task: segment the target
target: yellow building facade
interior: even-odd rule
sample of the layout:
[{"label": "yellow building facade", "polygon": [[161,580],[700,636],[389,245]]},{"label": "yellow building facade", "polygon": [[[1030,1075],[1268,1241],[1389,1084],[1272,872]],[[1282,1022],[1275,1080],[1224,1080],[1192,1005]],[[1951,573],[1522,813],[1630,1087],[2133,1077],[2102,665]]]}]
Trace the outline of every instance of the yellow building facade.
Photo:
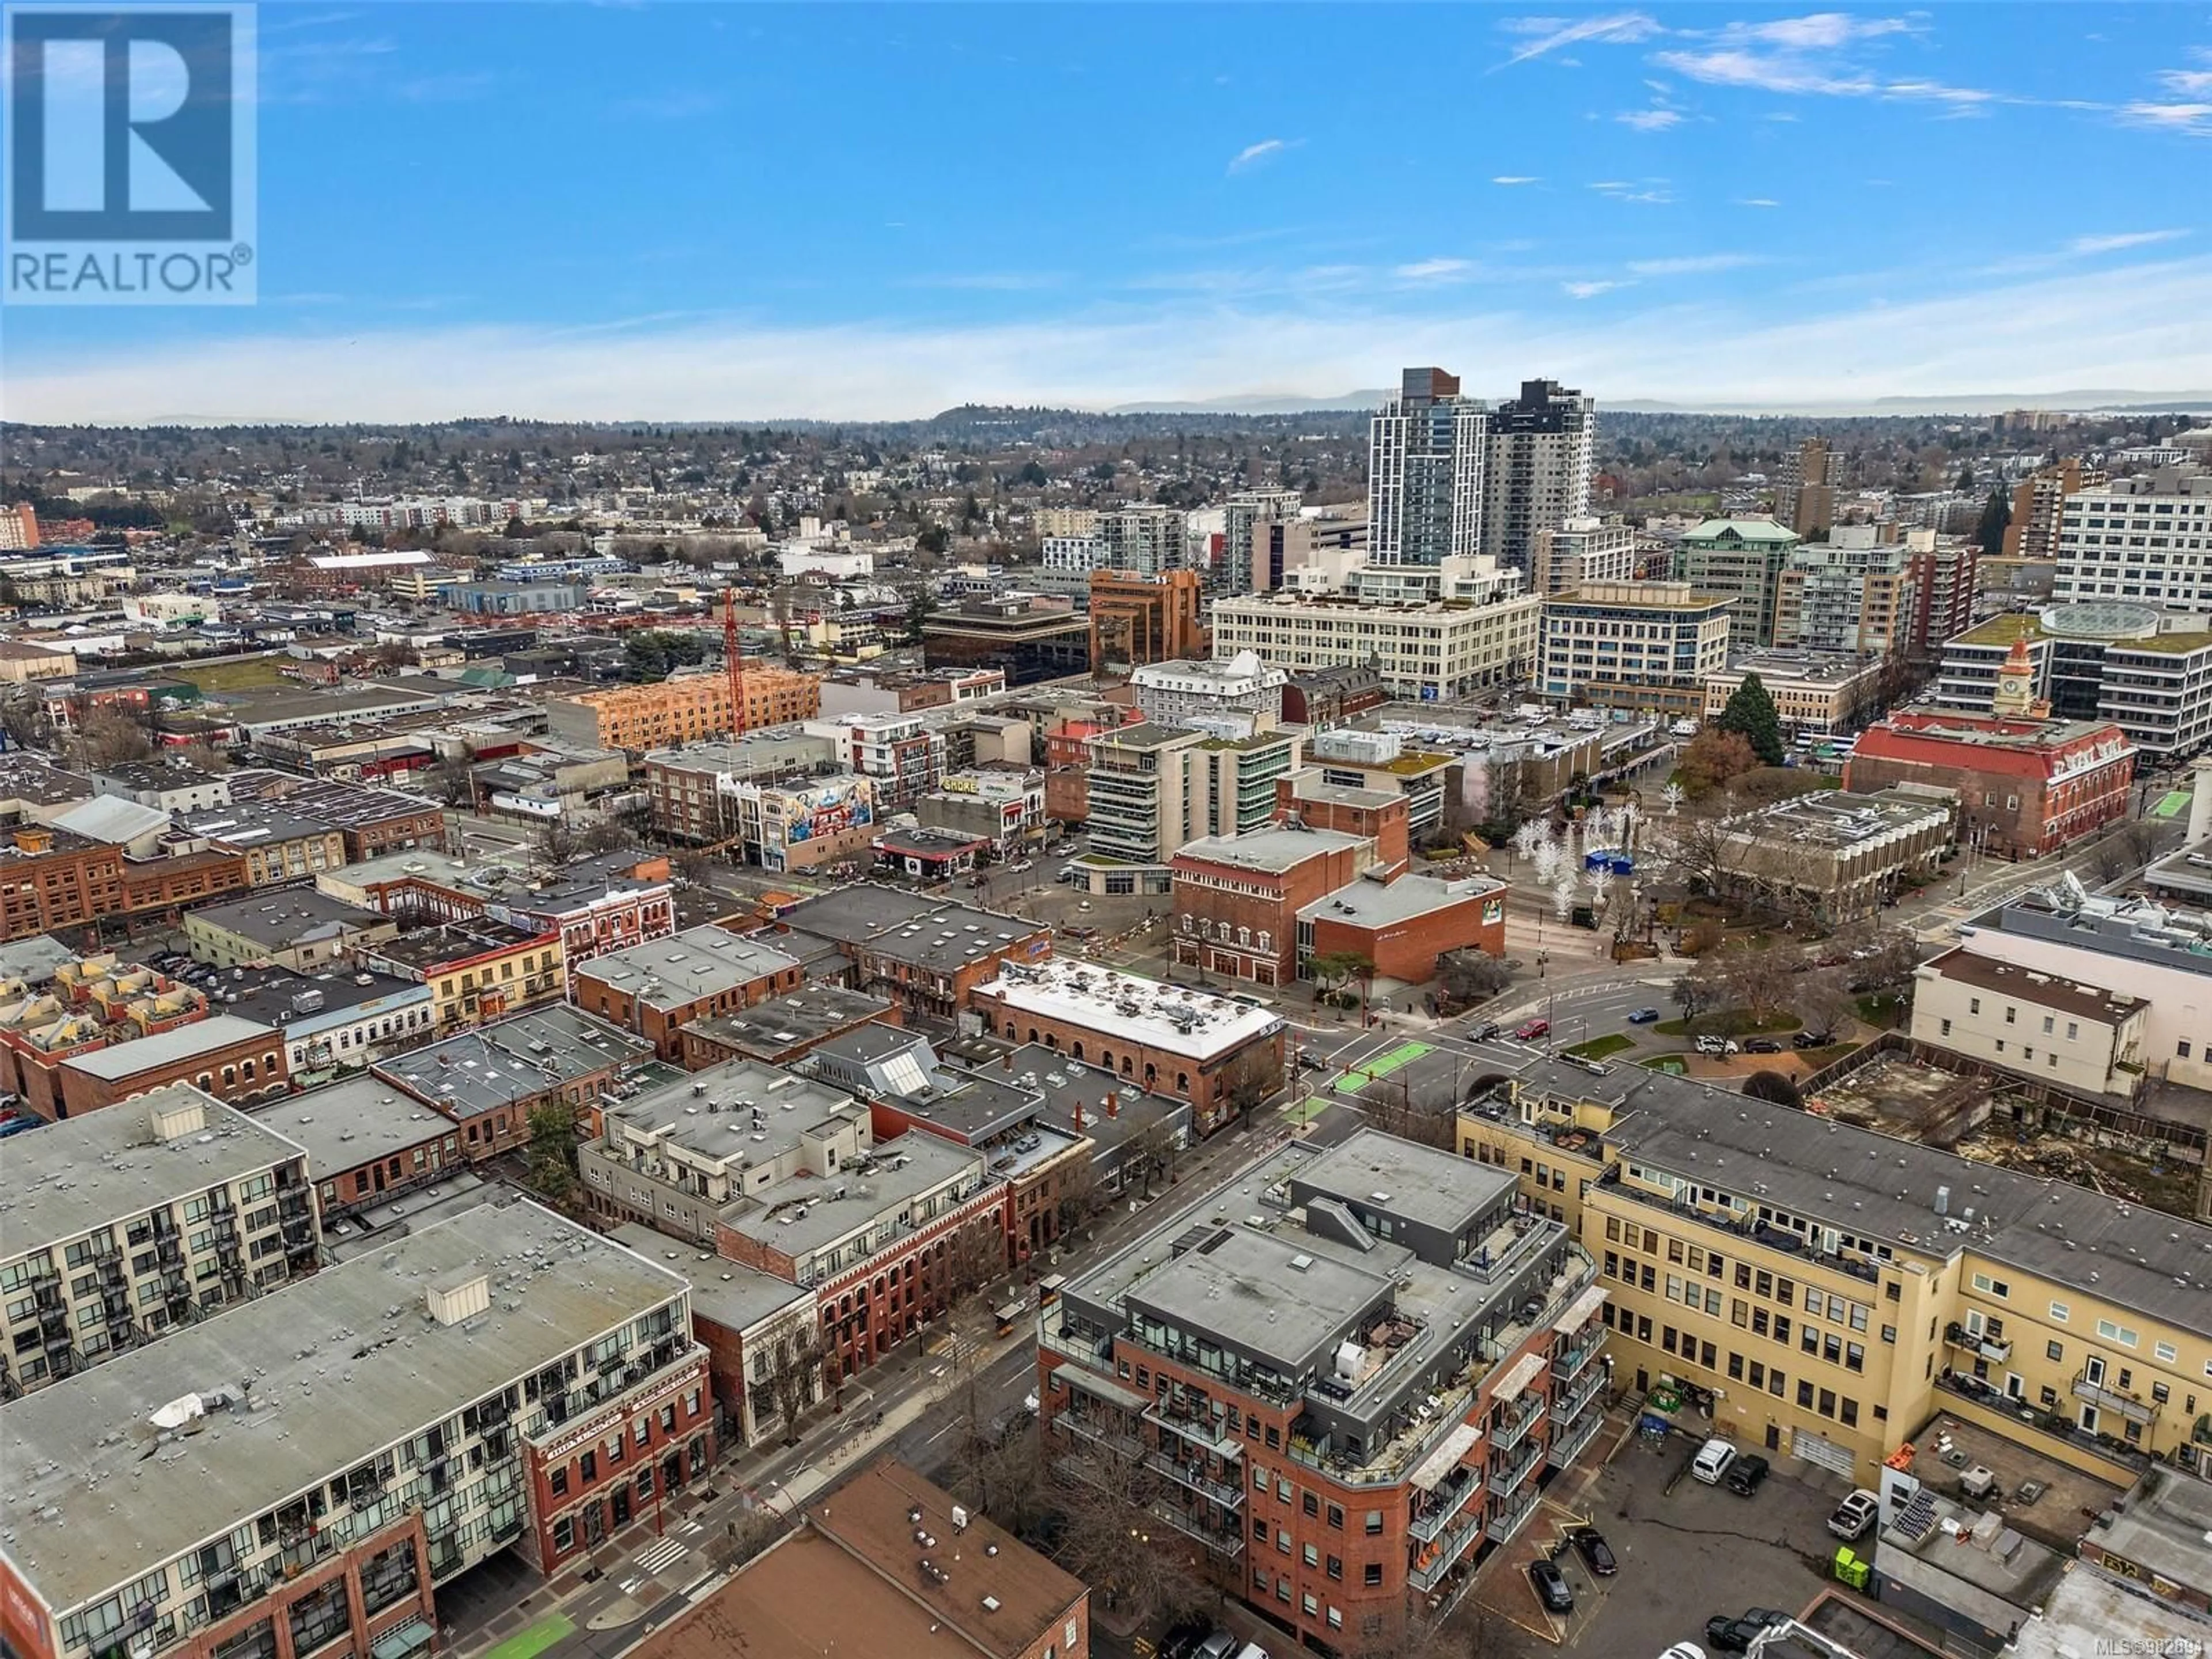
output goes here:
[{"label": "yellow building facade", "polygon": [[1940,1412],[1961,1415],[2079,1468],[2124,1482],[2146,1457],[2212,1468],[2212,1228],[1687,1081],[1615,1066],[1604,1079],[1539,1060],[1457,1121],[1461,1154],[1515,1172],[1531,1200],[1565,1224],[1600,1266],[1619,1388],[1687,1385],[1683,1426],[1731,1437],[1747,1449],[1793,1455],[1874,1486],[1881,1461]]}]

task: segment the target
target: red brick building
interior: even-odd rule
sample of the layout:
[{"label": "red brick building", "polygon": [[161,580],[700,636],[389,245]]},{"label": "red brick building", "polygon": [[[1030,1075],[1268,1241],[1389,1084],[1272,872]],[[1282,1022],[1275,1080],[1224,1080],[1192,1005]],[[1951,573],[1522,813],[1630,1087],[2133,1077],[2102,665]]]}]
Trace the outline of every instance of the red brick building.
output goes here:
[{"label": "red brick building", "polygon": [[1270,1010],[1080,962],[1053,959],[1024,967],[1012,964],[1000,978],[975,988],[971,1005],[990,1031],[1012,1043],[1035,1042],[1123,1078],[1144,1091],[1188,1102],[1196,1133],[1207,1135],[1224,1127],[1231,1115],[1231,1089],[1249,1066],[1279,1076],[1284,1056],[1285,1021]]},{"label": "red brick building", "polygon": [[[1371,844],[1362,837],[1328,829],[1277,827],[1243,836],[1205,837],[1187,844],[1170,860],[1173,878],[1172,958],[1177,965],[1270,988],[1291,984],[1297,976],[1297,915],[1304,907],[1358,878],[1371,860]],[[1403,801],[1398,802],[1402,836]]]},{"label": "red brick building", "polygon": [[1899,783],[1923,784],[1956,792],[1960,798],[1960,836],[1980,840],[1990,854],[2029,858],[2051,853],[2129,815],[2137,751],[2119,726],[2106,722],[1972,715],[1949,713],[1906,713],[1894,715],[1862,732],[1844,770],[1844,789],[1869,793]]},{"label": "red brick building", "polygon": [[217,1014],[154,1035],[81,1054],[58,1066],[56,1076],[60,1086],[59,1115],[69,1116],[102,1108],[169,1083],[190,1083],[229,1103],[240,1105],[289,1092],[289,1085],[284,1037],[276,1028],[228,1014]]},{"label": "red brick building", "polygon": [[178,857],[141,860],[125,858],[122,848],[56,829],[27,824],[15,828],[7,844],[0,846],[0,937],[11,940],[60,930],[120,927],[126,933],[138,921],[173,921],[186,905],[248,887],[247,861],[241,854],[206,851]]},{"label": "red brick building", "polygon": [[210,1011],[205,994],[153,970],[104,955],[58,964],[49,986],[0,1012],[0,1092],[13,1094],[33,1112],[51,1121],[64,1115],[59,1069],[70,1060],[204,1020]]},{"label": "red brick building", "polygon": [[1327,783],[1317,768],[1310,768],[1277,781],[1275,817],[1278,823],[1298,822],[1311,830],[1327,830],[1367,838],[1374,843],[1374,863],[1392,878],[1403,872],[1409,864],[1409,802],[1402,793]]},{"label": "red brick building", "polygon": [[1377,977],[1416,986],[1435,976],[1437,957],[1448,951],[1473,947],[1495,957],[1504,955],[1504,883],[1485,876],[1449,881],[1425,876],[1407,876],[1388,884],[1362,880],[1305,906],[1297,915],[1302,960],[1336,954],[1352,954],[1373,963]]},{"label": "red brick building", "polygon": [[652,1042],[661,1059],[679,1060],[684,1050],[683,1026],[719,1015],[731,1014],[799,988],[805,976],[800,964],[757,938],[745,938],[709,924],[659,940],[596,956],[572,975],[568,994],[576,1006]]}]

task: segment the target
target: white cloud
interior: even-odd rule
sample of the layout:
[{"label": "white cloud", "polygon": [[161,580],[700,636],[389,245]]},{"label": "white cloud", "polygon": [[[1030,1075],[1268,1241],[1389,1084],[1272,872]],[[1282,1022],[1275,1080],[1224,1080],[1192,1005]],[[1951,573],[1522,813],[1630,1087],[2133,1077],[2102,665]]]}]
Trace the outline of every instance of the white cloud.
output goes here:
[{"label": "white cloud", "polygon": [[1279,154],[1290,147],[1288,141],[1278,138],[1269,138],[1247,146],[1231,160],[1226,171],[1232,174],[1245,170]]},{"label": "white cloud", "polygon": [[1588,187],[1609,199],[1626,203],[1650,204],[1668,204],[1674,200],[1668,181],[1662,178],[1639,181],[1610,180],[1593,182]]},{"label": "white cloud", "polygon": [[1529,37],[1527,43],[1495,68],[1503,69],[1536,58],[1559,49],[1587,42],[1632,44],[1663,32],[1651,17],[1639,12],[1625,12],[1570,21],[1553,18],[1525,18],[1508,20],[1504,26],[1511,33]]},{"label": "white cloud", "polygon": [[2185,228],[2170,228],[2153,231],[2083,236],[2075,239],[2068,245],[2068,252],[2077,255],[2094,255],[2178,240],[2190,234]]},{"label": "white cloud", "polygon": [[2212,69],[2202,70],[2170,70],[2159,72],[2155,78],[2167,91],[2186,96],[2212,94]]},{"label": "white cloud", "polygon": [[1685,118],[1678,112],[1663,108],[1620,113],[1614,117],[1615,121],[1638,131],[1648,132],[1663,131],[1680,125]]},{"label": "white cloud", "polygon": [[1395,275],[1401,278],[1413,281],[1435,281],[1462,275],[1473,269],[1472,261],[1453,258],[1435,258],[1396,266]]},{"label": "white cloud", "polygon": [[1561,289],[1571,298],[1579,301],[1595,297],[1620,289],[1633,286],[1632,283],[1624,280],[1589,280],[1563,283]]},{"label": "white cloud", "polygon": [[1736,204],[1740,206],[1756,209],[1778,209],[1782,204],[1778,200],[1765,198],[1739,198]]},{"label": "white cloud", "polygon": [[[1821,310],[1799,301],[1782,321],[1723,295],[1699,294],[1689,303],[1583,306],[1547,284],[1518,289],[1510,307],[1490,288],[1399,291],[1379,303],[1370,288],[1311,301],[1191,298],[1128,311],[1072,312],[1033,321],[957,326],[768,326],[738,318],[617,320],[602,328],[459,327],[372,330],[255,317],[256,334],[98,349],[10,345],[9,416],[21,422],[121,423],[164,420],[392,422],[443,420],[488,409],[537,418],[731,422],[789,416],[844,420],[913,417],[966,400],[1084,406],[1212,397],[1244,390],[1320,392],[1368,385],[1418,337],[1433,362],[1541,361],[1566,383],[1596,386],[1601,397],[1805,407],[1826,402],[1999,391],[2027,394],[2094,386],[2175,391],[2212,388],[2212,256],[2112,266],[2074,267],[2018,281],[1948,286],[1923,299],[1897,284],[1942,280],[1917,266],[1877,289],[1887,303],[1853,299]],[[325,363],[335,372],[302,376],[301,362]]]},{"label": "white cloud", "polygon": [[1705,51],[1668,51],[1657,53],[1655,60],[1677,73],[1705,83],[1789,94],[1863,95],[1875,90],[1875,83],[1861,77],[1843,76],[1805,59],[1785,55],[1725,47]]},{"label": "white cloud", "polygon": [[2212,102],[2187,102],[2179,103],[2136,102],[2124,106],[2117,113],[2124,124],[2173,131],[2193,137],[2212,137]]},{"label": "white cloud", "polygon": [[1530,185],[1540,183],[1540,179],[1534,176],[1514,175],[1500,175],[1492,177],[1491,182],[1495,185],[1510,187]]},{"label": "white cloud", "polygon": [[1718,252],[1709,254],[1631,261],[1627,269],[1641,276],[1664,276],[1715,272],[1766,263],[1763,256],[1737,252]]},{"label": "white cloud", "polygon": [[1797,52],[1837,49],[1856,41],[1910,32],[1913,26],[1908,20],[1899,18],[1868,18],[1844,13],[1829,12],[1753,23],[1731,23],[1719,33],[1723,39],[1753,42]]}]

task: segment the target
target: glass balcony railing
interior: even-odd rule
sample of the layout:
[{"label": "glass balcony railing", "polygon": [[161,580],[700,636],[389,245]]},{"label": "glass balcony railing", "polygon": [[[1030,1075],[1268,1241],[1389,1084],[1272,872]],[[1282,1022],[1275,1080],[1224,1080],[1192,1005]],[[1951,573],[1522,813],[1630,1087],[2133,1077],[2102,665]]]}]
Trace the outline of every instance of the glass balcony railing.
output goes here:
[{"label": "glass balcony railing", "polygon": [[1473,1539],[1484,1529],[1484,1513],[1479,1509],[1468,1513],[1421,1553],[1407,1574],[1410,1586],[1425,1593],[1434,1590],[1459,1563],[1461,1556]]},{"label": "glass balcony railing", "polygon": [[1486,1490],[1486,1484],[1481,1471],[1462,1465],[1431,1497],[1434,1507],[1413,1520],[1408,1528],[1413,1537],[1424,1542],[1434,1540],[1461,1514],[1474,1498]]},{"label": "glass balcony railing", "polygon": [[1595,1327],[1584,1336],[1560,1351],[1553,1358],[1551,1374],[1561,1382],[1572,1382],[1603,1346],[1607,1333],[1602,1326]]},{"label": "glass balcony railing", "polygon": [[1580,1384],[1555,1397],[1552,1404],[1551,1415],[1555,1423],[1568,1423],[1577,1418],[1604,1386],[1605,1377],[1603,1371],[1589,1371]]},{"label": "glass balcony railing", "polygon": [[1494,1498],[1501,1500],[1511,1497],[1524,1483],[1531,1473],[1543,1461],[1543,1447],[1533,1443],[1527,1447],[1525,1453],[1502,1468],[1492,1468],[1491,1487]]},{"label": "glass balcony railing", "polygon": [[1581,1424],[1567,1430],[1563,1439],[1556,1437],[1547,1454],[1549,1460],[1555,1467],[1563,1468],[1569,1466],[1598,1434],[1606,1420],[1602,1413],[1592,1413]]},{"label": "glass balcony railing", "polygon": [[1164,1453],[1155,1453],[1146,1459],[1146,1466],[1231,1511],[1243,1507],[1246,1494],[1241,1485],[1229,1484],[1190,1467]]}]

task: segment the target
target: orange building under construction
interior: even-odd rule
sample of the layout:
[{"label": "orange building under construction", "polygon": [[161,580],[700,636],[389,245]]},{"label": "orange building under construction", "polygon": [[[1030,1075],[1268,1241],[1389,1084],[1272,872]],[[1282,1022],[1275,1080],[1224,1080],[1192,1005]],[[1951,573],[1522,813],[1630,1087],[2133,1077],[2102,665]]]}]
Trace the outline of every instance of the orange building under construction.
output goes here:
[{"label": "orange building under construction", "polygon": [[549,727],[555,734],[597,747],[645,751],[760,727],[787,724],[819,715],[821,677],[757,662],[747,662],[743,672],[744,720],[733,723],[731,678],[720,672],[685,675],[663,683],[615,687],[548,702]]}]

